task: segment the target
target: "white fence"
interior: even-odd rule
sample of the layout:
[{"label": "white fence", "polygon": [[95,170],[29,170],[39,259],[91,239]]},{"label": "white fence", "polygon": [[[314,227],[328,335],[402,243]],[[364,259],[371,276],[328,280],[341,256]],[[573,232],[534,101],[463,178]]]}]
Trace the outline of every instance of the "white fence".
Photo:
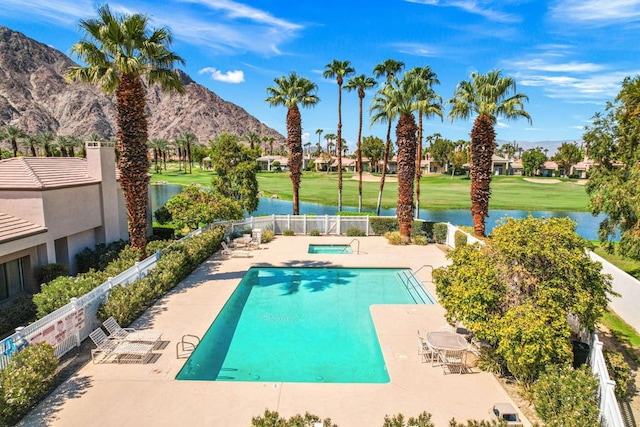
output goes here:
[{"label": "white fence", "polygon": [[290,230],[297,234],[309,234],[312,230],[316,230],[325,235],[338,235],[345,234],[347,230],[354,227],[364,231],[365,235],[375,234],[371,228],[371,216],[352,216],[308,215],[300,215],[296,216],[288,215],[272,215],[270,216],[251,217],[243,220],[230,222],[227,223],[231,232],[234,232],[257,228],[265,230],[271,230],[276,234],[282,234],[286,230]]}]

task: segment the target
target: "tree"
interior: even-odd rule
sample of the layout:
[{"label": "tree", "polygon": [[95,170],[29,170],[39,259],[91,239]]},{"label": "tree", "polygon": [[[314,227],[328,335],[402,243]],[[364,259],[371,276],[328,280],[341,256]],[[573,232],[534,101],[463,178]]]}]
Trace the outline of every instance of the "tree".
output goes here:
[{"label": "tree", "polygon": [[266,88],[269,96],[265,101],[272,106],[284,105],[288,110],[287,115],[287,145],[290,155],[288,164],[293,190],[293,215],[299,215],[299,189],[302,172],[302,136],[301,117],[298,104],[300,104],[304,107],[310,107],[319,102],[319,98],[314,94],[317,90],[317,85],[311,81],[292,72],[288,76],[284,76],[274,79],[275,86]]},{"label": "tree", "polygon": [[207,224],[212,223],[218,220],[237,220],[242,218],[242,209],[239,202],[232,199],[226,198],[209,190],[204,190],[197,188],[194,184],[186,187],[178,194],[170,198],[165,205],[167,209],[170,213],[174,224],[181,229],[186,228],[190,230],[196,229],[202,224]]},{"label": "tree", "polygon": [[564,175],[568,176],[571,167],[582,160],[584,155],[579,145],[575,142],[571,143],[567,142],[563,142],[558,149],[556,154],[551,159],[556,162],[560,168],[564,170]]},{"label": "tree", "polygon": [[367,136],[362,139],[361,148],[362,157],[363,156],[368,158],[370,163],[370,171],[373,172],[378,170],[378,163],[382,158],[384,154],[384,142],[380,138],[373,136]]},{"label": "tree", "polygon": [[622,87],[615,100],[607,105],[604,115],[597,113],[594,117],[593,123],[587,130],[583,137],[588,147],[589,157],[593,159],[595,166],[590,172],[590,178],[586,186],[586,190],[590,197],[589,208],[594,215],[603,213],[607,216],[600,224],[598,233],[600,241],[608,243],[620,232],[620,241],[617,249],[620,254],[640,261],[640,200],[637,196],[640,185],[640,170],[638,166],[640,159],[640,106],[640,76],[632,78],[628,77],[623,81]]},{"label": "tree", "polygon": [[540,147],[527,150],[522,154],[523,173],[528,176],[534,176],[542,167],[547,158],[545,154]]},{"label": "tree", "polygon": [[448,139],[443,138],[439,135],[435,136],[437,137],[431,139],[429,151],[433,160],[444,165],[448,166],[452,159],[455,148],[455,143]]},{"label": "tree", "polygon": [[257,133],[252,131],[248,131],[245,135],[245,139],[249,142],[251,150],[254,150],[256,146],[260,145],[260,137]]},{"label": "tree", "polygon": [[335,143],[332,141],[335,141],[337,137],[336,135],[332,133],[327,133],[329,134],[325,134],[326,145],[326,149],[327,153],[332,154],[333,147],[335,147]]},{"label": "tree", "polygon": [[17,157],[18,147],[17,143],[18,139],[26,136],[25,132],[20,129],[19,127],[15,126],[6,126],[2,133],[3,137],[10,141],[13,153],[13,157]]},{"label": "tree", "polygon": [[71,50],[87,65],[70,67],[67,78],[97,85],[108,95],[116,94],[116,115],[118,142],[120,181],[125,197],[128,219],[128,228],[132,248],[140,250],[142,258],[146,257],[146,241],[148,198],[148,178],[149,161],[147,155],[147,126],[145,92],[142,82],[143,76],[149,84],[157,84],[164,90],[183,92],[182,80],[173,68],[176,63],[184,64],[184,59],[169,50],[172,40],[171,32],[165,27],[149,30],[149,17],[141,14],[121,15],[112,13],[108,6],[98,7],[98,17],[79,21],[86,38],[73,45]]},{"label": "tree", "polygon": [[415,216],[419,219],[420,203],[420,179],[422,175],[421,163],[422,155],[423,115],[427,118],[434,116],[438,116],[442,120],[443,114],[441,97],[435,93],[432,86],[439,83],[435,73],[427,66],[425,67],[417,67],[408,71],[416,81],[418,88],[416,103],[416,108],[418,115],[418,134],[416,150],[415,184],[416,190],[416,203]]},{"label": "tree", "polygon": [[54,143],[55,139],[54,135],[50,132],[40,132],[36,137],[35,142],[36,146],[42,149],[42,151],[46,157],[53,157],[52,144]]},{"label": "tree", "polygon": [[359,101],[359,120],[357,144],[356,154],[357,156],[357,167],[359,175],[358,212],[362,212],[362,158],[361,147],[362,125],[362,120],[363,102],[366,90],[374,87],[377,83],[374,79],[363,74],[361,75],[350,79],[345,87],[348,91],[357,90]]},{"label": "tree", "polygon": [[33,135],[25,135],[25,136],[22,141],[23,146],[28,150],[32,157],[36,157],[37,156],[36,147],[37,141],[37,137]]},{"label": "tree", "polygon": [[330,63],[326,65],[322,76],[325,78],[331,79],[335,78],[338,86],[338,113],[337,136],[336,138],[337,144],[336,148],[338,165],[338,211],[342,211],[342,188],[343,186],[342,177],[342,117],[341,113],[342,89],[343,79],[355,73],[355,69],[351,66],[350,61],[340,61],[335,59]]},{"label": "tree", "polygon": [[212,145],[212,164],[217,176],[211,181],[215,192],[225,197],[239,202],[244,212],[248,214],[256,210],[259,203],[257,174],[259,167],[255,160],[254,151],[240,144],[236,136],[225,132],[218,137]]},{"label": "tree", "polygon": [[158,138],[154,138],[148,141],[149,148],[153,149],[154,168],[156,173],[161,173],[161,167],[159,167],[158,161],[161,156],[161,151],[162,147],[166,145],[166,139]]},{"label": "tree", "polygon": [[[380,183],[376,210],[376,214],[379,215],[380,211],[383,191],[385,183],[387,164],[389,157],[391,146],[391,128],[392,122],[395,117],[393,112],[387,108],[387,98],[385,92],[386,85],[379,90],[371,105],[370,113],[374,113],[371,119],[372,124],[378,122],[387,123],[386,143],[383,158],[383,168]],[[387,59],[374,67],[373,73],[376,78],[380,78],[384,76],[386,79],[386,84],[389,85],[394,76],[403,70],[405,63],[391,59]]]},{"label": "tree", "polygon": [[531,122],[530,116],[524,109],[523,101],[528,101],[527,95],[516,93],[516,84],[514,79],[509,77],[503,77],[500,70],[495,70],[485,74],[474,72],[470,74],[471,80],[460,82],[457,86],[453,98],[448,101],[452,106],[449,116],[452,121],[456,118],[469,119],[472,113],[478,115],[475,119],[471,134],[471,210],[475,235],[481,237],[485,235],[485,219],[488,215],[489,200],[491,193],[490,184],[492,176],[492,158],[495,148],[495,135],[494,126],[497,121],[497,117],[503,117],[508,120],[524,117]]},{"label": "tree", "polygon": [[449,320],[460,320],[481,339],[492,344],[497,354],[504,358],[508,369],[519,381],[534,382],[549,364],[563,365],[571,361],[570,330],[567,317],[570,313],[577,317],[582,327],[592,331],[606,309],[611,288],[610,277],[601,275],[601,263],[592,261],[585,250],[589,242],[575,234],[575,223],[567,218],[530,218],[508,219],[494,229],[485,246],[463,245],[450,252],[451,265],[437,270],[434,274],[437,294]]},{"label": "tree", "polygon": [[318,135],[318,144],[322,143],[321,142],[321,136],[324,131],[323,129],[318,129],[314,132]]},{"label": "tree", "polygon": [[176,139],[179,139],[184,152],[185,170],[185,174],[187,170],[187,164],[188,166],[190,175],[192,172],[192,163],[191,146],[195,143],[197,143],[197,139],[196,135],[190,132],[185,132]]}]

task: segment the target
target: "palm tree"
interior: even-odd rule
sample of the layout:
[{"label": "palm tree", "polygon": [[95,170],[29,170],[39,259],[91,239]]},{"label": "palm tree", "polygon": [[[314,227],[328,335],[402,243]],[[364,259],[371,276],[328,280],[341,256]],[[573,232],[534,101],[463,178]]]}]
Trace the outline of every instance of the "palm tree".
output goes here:
[{"label": "palm tree", "polygon": [[501,70],[494,70],[484,74],[472,72],[470,81],[463,81],[458,84],[453,97],[447,103],[453,105],[448,117],[452,120],[456,118],[468,119],[472,113],[477,114],[471,133],[471,208],[475,235],[481,237],[485,235],[485,219],[488,215],[488,208],[491,191],[490,186],[492,175],[492,158],[495,148],[495,134],[494,127],[498,116],[503,117],[508,120],[523,117],[531,121],[529,114],[524,110],[523,102],[528,100],[528,96],[516,92],[516,84],[513,78],[501,76]]},{"label": "palm tree", "polygon": [[46,157],[53,157],[52,147],[53,142],[54,144],[55,139],[54,135],[50,132],[40,132],[36,137],[35,143],[38,147],[42,149]]},{"label": "palm tree", "polygon": [[[371,111],[377,111],[375,116],[371,120],[372,124],[379,121],[388,123],[386,143],[383,158],[383,167],[379,190],[376,212],[379,216],[381,205],[382,195],[385,183],[387,165],[391,143],[391,127],[393,117],[387,117],[383,112],[385,94],[380,94],[380,98],[372,104]],[[385,77],[387,84],[390,84],[393,77],[403,69],[405,64],[402,62],[391,59],[387,59],[374,67],[373,74],[377,78]]]},{"label": "palm tree", "polygon": [[129,234],[132,248],[141,250],[142,257],[146,257],[146,244],[149,168],[147,141],[146,101],[142,78],[146,78],[147,84],[159,84],[163,90],[183,92],[182,81],[174,69],[176,63],[185,64],[184,59],[169,50],[173,39],[170,30],[165,27],[149,30],[149,17],[141,14],[123,15],[112,14],[108,6],[98,7],[98,18],[80,20],[80,27],[85,31],[85,39],[73,45],[72,50],[88,66],[76,66],[69,69],[68,78],[98,85],[107,94],[111,95],[115,93],[117,118],[120,180],[127,206]]},{"label": "palm tree", "polygon": [[21,143],[26,148],[24,149],[28,150],[32,157],[36,157],[37,156],[36,147],[37,141],[37,137],[33,135],[25,135]]},{"label": "palm tree", "polygon": [[6,126],[2,133],[4,138],[6,138],[10,141],[13,153],[13,157],[17,157],[18,147],[17,140],[26,136],[25,132],[16,126]]},{"label": "palm tree", "polygon": [[371,120],[371,124],[379,122],[388,124],[386,136],[386,142],[383,157],[383,164],[379,190],[377,203],[376,214],[379,215],[380,213],[382,197],[386,176],[388,159],[391,143],[391,125],[390,125],[397,116],[397,112],[391,107],[390,93],[392,90],[391,83],[385,83],[383,87],[377,92],[372,101],[370,112],[372,115]]},{"label": "palm tree", "polygon": [[416,67],[409,71],[417,80],[419,86],[417,95],[416,108],[418,115],[418,133],[416,157],[416,174],[415,178],[416,192],[416,202],[415,217],[419,218],[421,192],[420,191],[420,181],[422,174],[421,166],[422,154],[423,115],[427,118],[436,115],[443,119],[442,98],[436,94],[432,88],[433,84],[439,84],[436,74],[427,66],[425,67]]},{"label": "palm tree", "polygon": [[301,117],[298,104],[300,104],[304,107],[310,107],[319,102],[319,98],[314,94],[317,90],[317,85],[308,79],[303,77],[299,77],[294,71],[287,76],[283,76],[274,79],[275,85],[267,88],[268,97],[264,100],[272,106],[278,106],[283,105],[288,109],[287,114],[287,146],[289,150],[290,156],[288,163],[293,192],[293,215],[299,215],[299,189],[302,172],[302,134]]},{"label": "palm tree", "polygon": [[148,141],[148,145],[153,151],[154,164],[154,168],[156,173],[161,173],[161,169],[159,166],[158,161],[161,156],[162,147],[165,143],[166,140],[164,140],[161,138],[153,138]]},{"label": "palm tree", "polygon": [[256,144],[260,145],[260,136],[256,133],[252,131],[248,131],[245,135],[245,139],[249,142],[250,145],[250,149],[254,151]]},{"label": "palm tree", "polygon": [[322,130],[324,129],[318,129],[314,132],[318,135],[318,142],[319,144],[321,140],[321,136],[324,131]]},{"label": "palm tree", "polygon": [[361,143],[362,130],[363,110],[363,100],[365,96],[365,91],[376,86],[377,82],[372,78],[363,74],[359,76],[351,78],[345,87],[348,91],[357,90],[359,101],[359,122],[356,153],[357,157],[357,167],[359,175],[358,200],[358,212],[362,212],[362,166]]},{"label": "palm tree", "polygon": [[327,135],[326,133],[324,138],[325,138],[327,145],[326,144],[327,150],[328,154],[332,154],[332,150],[331,149],[336,146],[335,145],[333,142],[337,137],[336,135],[332,133],[328,133]]},{"label": "palm tree", "polygon": [[406,73],[401,81],[395,77],[387,87],[386,94],[388,98],[388,108],[393,112],[392,114],[399,117],[396,132],[398,151],[397,155],[398,159],[398,190],[397,215],[401,236],[406,243],[410,241],[411,226],[413,219],[413,206],[416,147],[416,136],[417,128],[413,112],[418,110],[418,94],[422,88],[422,81],[412,73]]},{"label": "palm tree", "polygon": [[341,109],[341,95],[343,80],[343,78],[353,74],[355,74],[355,69],[351,66],[350,61],[340,61],[334,59],[331,63],[327,64],[323,73],[323,78],[335,78],[338,85],[338,114],[337,137],[336,136],[337,146],[336,148],[338,160],[338,212],[342,211],[342,132]]},{"label": "palm tree", "polygon": [[187,163],[189,167],[189,174],[193,173],[192,172],[192,165],[191,148],[192,144],[197,143],[197,139],[196,135],[190,132],[184,132],[179,138],[181,141],[183,147],[185,164],[185,173],[187,173]]}]

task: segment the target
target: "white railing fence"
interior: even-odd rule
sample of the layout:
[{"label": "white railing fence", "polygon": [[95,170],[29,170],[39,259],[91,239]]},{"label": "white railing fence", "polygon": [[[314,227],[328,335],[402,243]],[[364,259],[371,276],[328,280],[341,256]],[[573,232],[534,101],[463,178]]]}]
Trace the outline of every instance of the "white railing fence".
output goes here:
[{"label": "white railing fence", "polygon": [[250,231],[253,229],[271,230],[276,234],[283,234],[285,230],[290,230],[297,234],[309,234],[312,230],[316,230],[325,235],[341,235],[346,233],[350,228],[354,227],[364,231],[365,235],[375,234],[371,228],[371,216],[361,216],[299,215],[272,215],[270,216],[250,217],[239,221],[227,222],[229,229],[231,233],[246,231]]}]

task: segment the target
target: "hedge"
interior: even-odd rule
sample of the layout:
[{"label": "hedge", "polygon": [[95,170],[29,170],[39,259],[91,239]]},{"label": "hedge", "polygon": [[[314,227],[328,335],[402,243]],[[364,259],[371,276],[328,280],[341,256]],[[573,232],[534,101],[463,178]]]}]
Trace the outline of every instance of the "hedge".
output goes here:
[{"label": "hedge", "polygon": [[0,307],[0,339],[5,336],[12,334],[18,326],[28,323],[35,319],[36,315],[36,307],[30,295],[19,295],[7,305]]},{"label": "hedge", "polygon": [[[373,232],[377,235],[385,235],[386,233],[399,231],[399,224],[397,218],[381,217],[376,217],[370,219],[370,225]],[[433,239],[433,234],[434,222],[418,220],[413,220],[411,228],[411,237],[415,237],[420,236],[425,237],[428,239]]]},{"label": "hedge", "polygon": [[448,227],[446,223],[437,223],[433,225],[433,237],[437,243],[445,243],[447,238],[447,233]]}]

